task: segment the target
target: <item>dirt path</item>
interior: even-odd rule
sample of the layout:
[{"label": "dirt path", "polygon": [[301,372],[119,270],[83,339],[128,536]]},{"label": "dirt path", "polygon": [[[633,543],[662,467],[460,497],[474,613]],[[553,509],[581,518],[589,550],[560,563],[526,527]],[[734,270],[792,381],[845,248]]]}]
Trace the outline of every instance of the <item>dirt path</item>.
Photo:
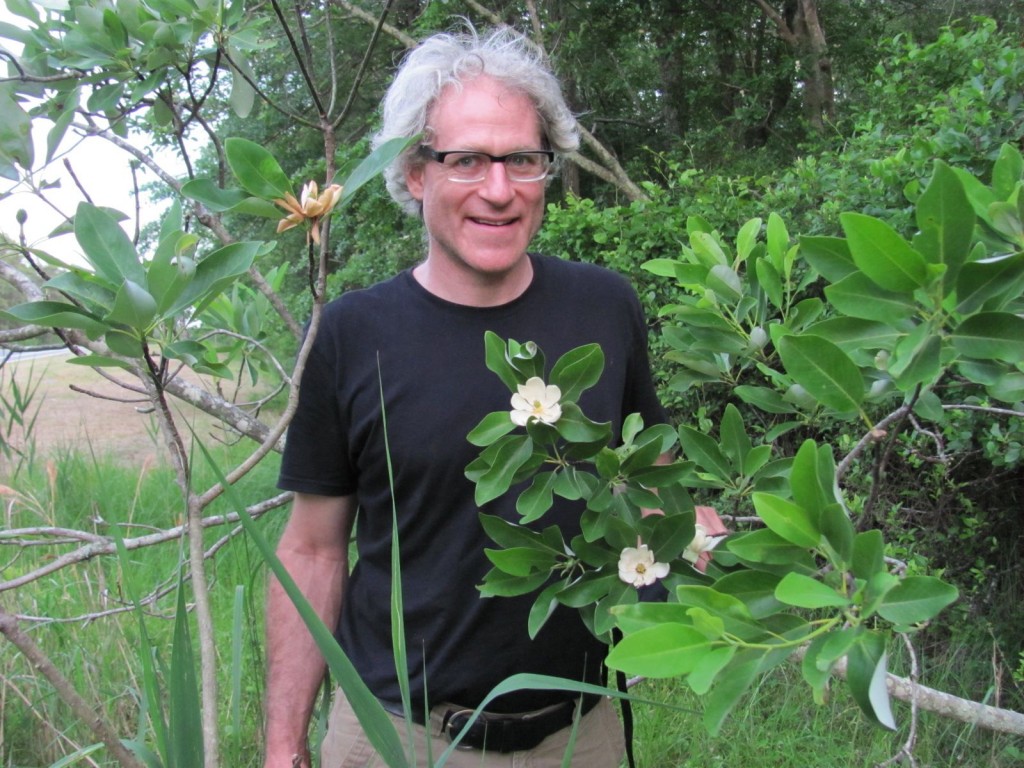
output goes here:
[{"label": "dirt path", "polygon": [[[155,417],[148,408],[144,396],[119,387],[88,367],[68,364],[69,354],[7,363],[0,371],[0,407],[1,427],[7,429],[8,405],[12,399],[12,379],[24,393],[37,384],[27,413],[36,415],[31,432],[39,459],[66,448],[91,449],[99,455],[139,465],[165,456],[157,430]],[[132,381],[131,375],[108,368],[118,380]],[[16,429],[11,437],[15,443],[26,440],[26,436]],[[195,410],[189,409],[181,415],[196,419]]]}]

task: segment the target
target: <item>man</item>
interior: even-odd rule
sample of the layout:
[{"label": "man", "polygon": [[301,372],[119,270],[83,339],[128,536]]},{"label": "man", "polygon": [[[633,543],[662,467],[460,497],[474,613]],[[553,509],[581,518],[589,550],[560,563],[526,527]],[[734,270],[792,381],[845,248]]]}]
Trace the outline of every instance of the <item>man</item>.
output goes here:
[{"label": "man", "polygon": [[[590,635],[574,610],[557,610],[533,642],[527,635],[527,615],[534,597],[481,599],[476,588],[490,566],[482,550],[491,545],[478,521],[480,511],[516,520],[514,493],[477,509],[464,469],[478,453],[464,438],[484,414],[509,407],[509,392],[484,363],[484,332],[539,344],[550,361],[584,343],[598,342],[607,356],[603,380],[579,401],[589,418],[611,422],[616,435],[626,415],[639,411],[648,425],[665,419],[649,377],[646,324],[634,293],[623,278],[600,268],[527,254],[527,246],[541,225],[546,181],[558,156],[577,148],[576,128],[555,80],[531,45],[508,30],[480,39],[472,30],[464,36],[433,36],[408,56],[387,95],[379,143],[396,136],[423,136],[386,174],[389,191],[409,212],[423,216],[428,254],[419,265],[369,289],[351,292],[328,305],[302,381],[299,409],[290,429],[279,485],[296,493],[291,517],[279,544],[278,555],[328,626],[337,626],[341,644],[374,694],[399,721],[402,713],[391,645],[390,600],[392,501],[397,511],[414,720],[419,722],[417,756],[423,765],[429,731],[435,760],[448,744],[443,732],[453,712],[474,708],[495,685],[516,672],[533,672],[601,683],[605,646]],[[267,768],[307,764],[306,732],[315,695],[325,670],[319,653],[280,587],[272,582],[268,604]],[[577,702],[568,692],[530,691],[500,697],[487,708],[498,719],[449,760],[450,766],[561,766]],[[573,764],[617,768],[623,753],[623,736],[610,702],[590,696],[583,701]],[[324,768],[381,765],[339,690],[321,755]],[[578,532],[580,506],[559,499],[540,523]],[[349,576],[348,547],[358,509],[358,562]]]}]

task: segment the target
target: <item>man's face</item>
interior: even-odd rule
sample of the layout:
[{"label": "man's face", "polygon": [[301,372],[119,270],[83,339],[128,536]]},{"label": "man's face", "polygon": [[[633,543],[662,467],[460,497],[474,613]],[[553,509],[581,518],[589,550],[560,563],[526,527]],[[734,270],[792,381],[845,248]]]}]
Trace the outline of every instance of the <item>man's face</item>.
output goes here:
[{"label": "man's face", "polygon": [[[429,160],[407,172],[408,190],[422,203],[424,220],[429,240],[428,261],[433,269],[442,269],[448,280],[493,282],[528,267],[525,255],[529,243],[540,227],[543,215],[545,182],[510,182],[501,163],[492,164],[484,180],[474,183],[452,182],[442,164]],[[464,83],[461,89],[450,88],[443,92],[428,117],[432,146],[436,151],[470,150],[500,156],[517,151],[542,149],[542,138],[535,106],[527,96],[506,88],[485,75]]]}]

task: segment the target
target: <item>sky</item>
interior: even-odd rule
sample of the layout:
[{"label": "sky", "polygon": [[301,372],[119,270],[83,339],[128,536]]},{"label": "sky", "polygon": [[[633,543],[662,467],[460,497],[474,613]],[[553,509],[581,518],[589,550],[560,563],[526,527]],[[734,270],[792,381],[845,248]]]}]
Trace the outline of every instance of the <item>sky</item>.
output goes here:
[{"label": "sky", "polygon": [[[84,197],[64,165],[65,158],[94,204],[118,209],[131,216],[135,206],[128,154],[104,139],[93,137],[84,140],[69,130],[53,161],[45,167],[47,122],[35,121],[33,127],[35,151],[35,166],[31,171],[32,183],[0,179],[0,231],[15,241],[19,238],[18,211],[23,210],[28,214],[24,229],[27,243],[73,263],[82,264],[79,247],[71,234],[48,240],[50,232],[72,214]],[[160,212],[149,203],[146,193],[142,192],[143,207],[142,224],[156,219]],[[32,190],[32,184],[41,185],[56,182],[59,186],[46,192],[46,196],[54,205],[45,204]],[[19,23],[19,19],[8,12],[4,4],[0,2],[0,20],[11,23]],[[143,168],[139,174],[140,187],[155,177]],[[134,220],[123,223],[130,235],[134,228]],[[144,146],[137,136],[132,143]],[[0,62],[0,73],[6,68]]]}]

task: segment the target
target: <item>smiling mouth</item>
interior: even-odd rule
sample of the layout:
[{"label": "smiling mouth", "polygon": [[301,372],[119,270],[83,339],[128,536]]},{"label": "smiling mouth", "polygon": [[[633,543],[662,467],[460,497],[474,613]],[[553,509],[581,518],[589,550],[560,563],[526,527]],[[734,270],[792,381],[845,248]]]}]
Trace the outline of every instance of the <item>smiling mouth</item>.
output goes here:
[{"label": "smiling mouth", "polygon": [[475,223],[483,226],[494,227],[502,227],[514,224],[519,219],[509,219],[493,220],[477,218],[470,218]]}]

